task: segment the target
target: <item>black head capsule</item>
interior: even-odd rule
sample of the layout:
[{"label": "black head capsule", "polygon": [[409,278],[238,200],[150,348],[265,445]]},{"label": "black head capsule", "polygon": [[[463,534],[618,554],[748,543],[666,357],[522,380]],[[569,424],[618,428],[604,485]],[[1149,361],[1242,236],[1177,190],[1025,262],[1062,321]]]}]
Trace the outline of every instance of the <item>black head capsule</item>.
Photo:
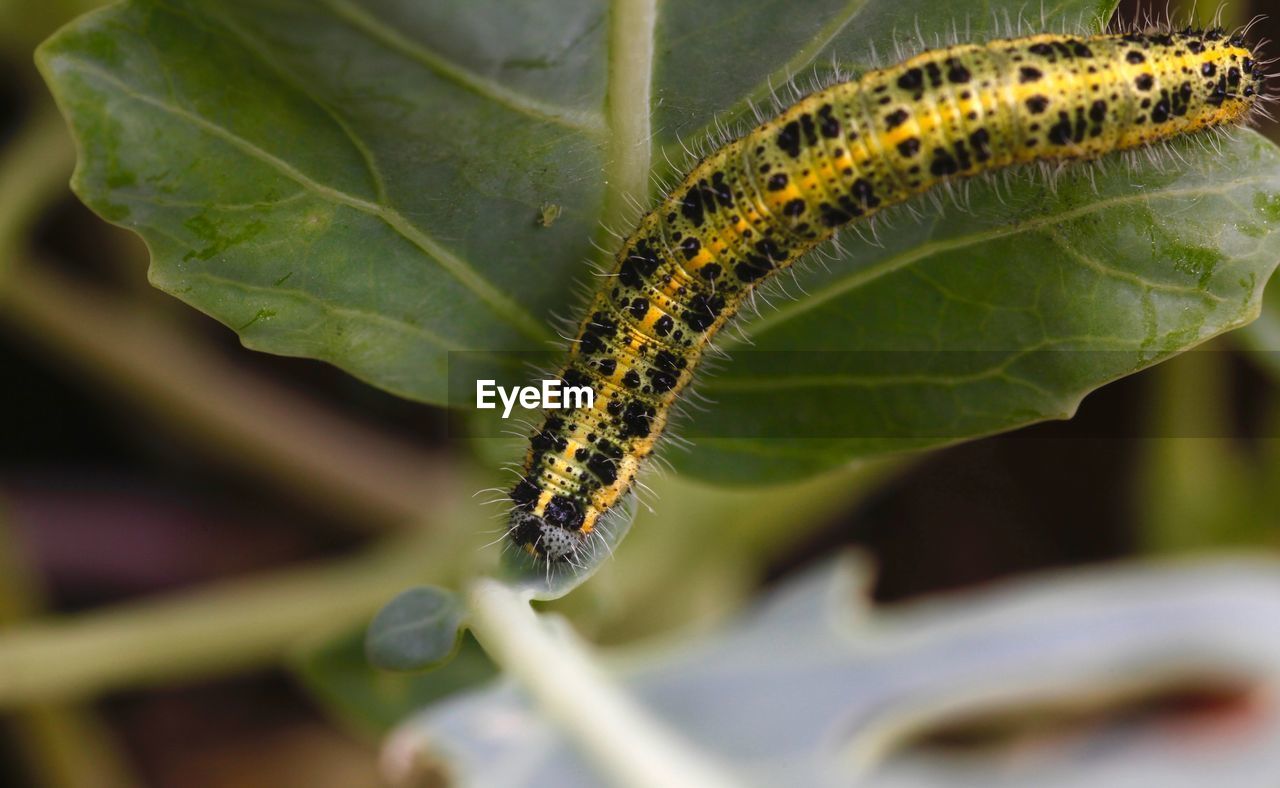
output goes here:
[{"label": "black head capsule", "polygon": [[573,555],[579,549],[584,537],[583,533],[548,523],[544,518],[517,507],[511,511],[508,533],[512,541],[531,555],[553,562],[563,561]]}]

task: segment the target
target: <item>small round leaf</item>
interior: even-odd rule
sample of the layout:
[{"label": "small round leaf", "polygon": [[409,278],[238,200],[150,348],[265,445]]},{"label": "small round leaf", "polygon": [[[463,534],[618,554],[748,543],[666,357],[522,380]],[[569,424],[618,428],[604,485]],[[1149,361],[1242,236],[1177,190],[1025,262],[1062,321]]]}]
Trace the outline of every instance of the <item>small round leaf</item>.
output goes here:
[{"label": "small round leaf", "polygon": [[370,625],[365,644],[367,657],[372,664],[382,669],[404,671],[434,668],[446,663],[457,651],[460,630],[466,618],[466,610],[459,595],[445,589],[431,586],[421,586],[402,592],[381,610]]}]

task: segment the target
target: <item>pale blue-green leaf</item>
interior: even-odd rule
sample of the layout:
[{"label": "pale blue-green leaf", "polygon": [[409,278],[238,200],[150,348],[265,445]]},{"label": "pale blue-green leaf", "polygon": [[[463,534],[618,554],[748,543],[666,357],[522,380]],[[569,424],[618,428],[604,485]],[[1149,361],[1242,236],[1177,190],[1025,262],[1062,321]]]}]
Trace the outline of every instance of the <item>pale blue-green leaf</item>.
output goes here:
[{"label": "pale blue-green leaf", "polygon": [[[1240,559],[1178,564],[1116,567],[1028,581],[885,612],[871,612],[857,599],[867,576],[828,566],[786,586],[724,634],[686,643],[664,654],[647,649],[642,660],[620,653],[613,674],[654,715],[688,743],[737,768],[744,785],[857,786],[861,788],[1086,788],[1124,786],[1270,788],[1280,768],[1280,704],[1268,690],[1280,677],[1280,563]],[[461,786],[583,786],[599,784],[587,760],[509,683],[434,706],[401,725],[389,740],[384,759],[394,778],[408,783],[416,768],[447,773]],[[1197,697],[1220,704],[1198,718],[1175,704]]]}]

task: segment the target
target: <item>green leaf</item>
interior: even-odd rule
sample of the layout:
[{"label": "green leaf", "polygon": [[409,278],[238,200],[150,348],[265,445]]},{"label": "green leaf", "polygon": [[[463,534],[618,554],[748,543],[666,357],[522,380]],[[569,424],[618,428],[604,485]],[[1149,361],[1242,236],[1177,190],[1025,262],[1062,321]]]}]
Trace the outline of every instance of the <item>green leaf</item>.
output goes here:
[{"label": "green leaf", "polygon": [[379,736],[420,708],[445,698],[459,691],[477,686],[493,678],[497,671],[473,637],[463,634],[457,655],[445,665],[426,673],[391,673],[371,667],[365,655],[363,631],[353,630],[303,650],[292,657],[291,666],[308,690],[335,716],[359,731]]},{"label": "green leaf", "polygon": [[[658,4],[652,32],[644,25],[646,0],[523,2],[416,3],[405,0],[171,0],[132,0],[85,17],[44,44],[37,58],[82,148],[75,189],[102,216],[140,232],[153,250],[151,281],[234,328],[248,347],[327,360],[382,388],[431,403],[447,401],[448,352],[543,349],[552,312],[573,312],[572,283],[590,281],[585,264],[600,222],[627,224],[616,189],[666,174],[722,121],[734,126],[792,75],[804,86],[834,60],[856,72],[916,33],[933,44],[961,30],[978,39],[1027,8],[1023,1],[819,0],[798,11],[786,0],[725,0]],[[862,455],[948,442],[1070,414],[1084,393],[1249,320],[1280,250],[1280,242],[1252,206],[1280,195],[1280,161],[1271,145],[1244,131],[1218,151],[1192,141],[1163,166],[1068,173],[1053,191],[1042,178],[1015,177],[1006,189],[972,183],[967,206],[879,225],[879,247],[849,237],[834,261],[801,271],[800,283],[809,293],[743,323],[759,354],[737,348],[731,361],[703,382],[717,406],[690,423],[698,448],[673,458],[682,473],[738,483],[803,476]],[[1115,5],[1107,0],[1062,0],[1028,28],[1096,30]]]},{"label": "green leaf", "polygon": [[365,643],[367,659],[374,665],[387,670],[420,670],[437,666],[449,660],[457,651],[460,631],[466,619],[465,604],[457,594],[448,590],[430,586],[410,588],[398,595],[379,612],[369,627]]},{"label": "green leaf", "polygon": [[[138,0],[86,16],[42,45],[37,59],[84,153],[73,186],[94,211],[143,235],[152,252],[151,282],[234,328],[250,348],[327,360],[385,389],[428,402],[443,402],[449,349],[541,349],[553,336],[546,317],[589,249],[601,205],[606,7],[590,0],[532,4],[504,2],[432,3],[277,0],[224,2]],[[545,227],[540,207],[549,202],[563,207],[557,222]]]}]

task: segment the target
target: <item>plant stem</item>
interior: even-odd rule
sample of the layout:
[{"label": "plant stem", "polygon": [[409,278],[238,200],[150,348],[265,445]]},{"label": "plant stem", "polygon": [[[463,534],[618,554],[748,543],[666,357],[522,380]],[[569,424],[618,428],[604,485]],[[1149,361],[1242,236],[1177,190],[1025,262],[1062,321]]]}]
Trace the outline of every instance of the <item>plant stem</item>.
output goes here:
[{"label": "plant stem", "polygon": [[498,581],[485,578],[473,582],[469,595],[472,631],[491,658],[512,678],[519,682],[550,719],[559,725],[594,761],[602,772],[619,785],[707,788],[737,784],[722,769],[678,739],[618,688],[599,666],[598,661],[564,624],[555,628],[545,618],[540,620],[524,597]]},{"label": "plant stem", "polygon": [[[90,709],[70,704],[41,703],[20,707],[11,717],[10,728],[18,745],[17,749],[34,783],[47,788],[124,788],[140,784],[131,773],[122,755],[113,747],[110,735]],[[44,606],[43,594],[24,557],[22,548],[10,530],[0,501],[0,638],[6,630],[41,612]]]},{"label": "plant stem", "polygon": [[168,428],[187,436],[194,450],[215,453],[244,473],[247,466],[271,478],[306,502],[340,513],[362,528],[395,525],[418,518],[456,483],[446,459],[355,423],[228,360],[173,324],[136,309],[123,299],[53,272],[53,266],[39,262],[13,265],[0,292],[0,314],[17,330],[103,381],[139,407],[145,420],[162,420]]},{"label": "plant stem", "polygon": [[661,506],[660,516],[641,508],[626,540],[626,549],[618,553],[607,569],[591,580],[596,594],[571,594],[555,602],[556,611],[567,614],[595,643],[629,642],[689,627],[704,627],[739,610],[757,590],[768,568],[842,513],[853,510],[860,502],[918,461],[920,454],[862,461],[799,481],[748,489],[717,487],[674,474],[657,475],[649,484]]},{"label": "plant stem", "polygon": [[55,198],[66,192],[66,185],[74,160],[74,150],[62,120],[52,109],[46,107],[36,111],[6,148],[0,159],[0,252],[0,292],[6,287],[3,276],[14,249],[30,224]]},{"label": "plant stem", "polygon": [[0,707],[46,700],[91,696],[112,689],[152,684],[262,665],[279,660],[301,640],[360,625],[396,593],[425,578],[444,578],[456,553],[432,534],[423,539],[397,542],[357,557],[326,564],[281,571],[261,578],[223,582],[198,590],[63,619],[46,619],[10,629],[0,637]]}]

